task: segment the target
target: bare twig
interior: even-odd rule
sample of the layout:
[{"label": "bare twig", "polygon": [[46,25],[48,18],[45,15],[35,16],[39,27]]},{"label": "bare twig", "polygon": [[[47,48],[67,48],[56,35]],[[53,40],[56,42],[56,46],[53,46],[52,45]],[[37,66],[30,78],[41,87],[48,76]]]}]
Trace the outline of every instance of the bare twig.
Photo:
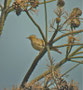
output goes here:
[{"label": "bare twig", "polygon": [[48,56],[52,67],[53,64],[53,61],[50,54],[50,50],[49,46],[47,46]]},{"label": "bare twig", "polygon": [[47,32],[48,34],[47,28],[48,30],[47,25],[47,9],[46,5],[45,0],[44,0],[44,4],[45,14],[45,29],[46,33],[45,31],[46,35],[46,43],[47,41]]},{"label": "bare twig", "polygon": [[[51,73],[51,72],[52,71],[48,70],[46,71],[42,74],[38,76],[33,80],[30,82],[29,83],[28,85],[27,83],[27,87],[32,84],[33,84],[41,79],[47,75]],[[64,58],[64,59],[60,61],[56,66],[55,64],[54,70],[55,70],[60,67],[67,62],[66,58]],[[75,55],[75,53],[77,53],[82,47],[83,49],[83,46],[81,46],[78,48],[69,55],[70,58],[72,56]]]},{"label": "bare twig", "polygon": [[70,18],[68,18],[68,20],[67,18],[65,22],[64,20],[64,22],[60,27],[58,23],[57,25],[57,29],[53,28],[55,29],[55,31],[52,36],[49,42],[50,46],[51,45],[53,44],[53,40],[57,34],[59,30],[60,31],[63,27],[67,22],[68,22]]},{"label": "bare twig", "polygon": [[83,58],[83,56],[74,56],[72,57],[67,58],[69,59],[73,59],[76,58],[74,59]]},{"label": "bare twig", "polygon": [[74,55],[83,54],[83,51],[79,51],[81,52],[78,52]]},{"label": "bare twig", "polygon": [[51,42],[53,43],[60,39],[61,39],[66,36],[73,34],[82,33],[83,31],[83,30],[78,30],[80,31],[74,31],[67,33],[64,34],[58,37],[54,40]]},{"label": "bare twig", "polygon": [[78,64],[83,64],[83,61],[79,61],[73,60],[70,59],[71,62],[80,63]]},{"label": "bare twig", "polygon": [[53,78],[54,82],[56,82],[55,76],[54,72],[55,74],[54,68],[53,61],[51,57],[50,50],[49,46],[47,46],[48,56],[51,64],[50,69],[51,74]]},{"label": "bare twig", "polygon": [[64,73],[65,74],[63,74],[59,77],[62,77],[71,71],[75,68],[81,64],[77,64],[75,65]]},{"label": "bare twig", "polygon": [[6,17],[6,16],[5,12],[1,14],[0,23],[0,36],[2,33],[3,27]]},{"label": "bare twig", "polygon": [[42,37],[46,44],[46,41],[43,33],[39,25],[37,24],[29,13],[27,9],[24,10],[31,20],[38,29]]},{"label": "bare twig", "polygon": [[12,7],[6,8],[4,9],[1,15],[0,24],[0,36],[2,33],[3,27],[7,16],[10,12],[14,10],[14,7],[10,6]]},{"label": "bare twig", "polygon": [[79,47],[74,51],[72,52],[70,56],[74,56],[79,50],[83,48],[83,45]]},{"label": "bare twig", "polygon": [[[65,44],[56,46],[51,47],[53,48],[57,47],[55,48],[60,48],[68,46],[72,46],[70,45],[74,46],[78,46],[83,45],[83,42],[82,44],[80,43],[73,43],[69,44]],[[81,51],[81,53],[82,53],[82,52]]]},{"label": "bare twig", "polygon": [[55,37],[57,34],[59,30],[58,28],[60,27],[58,25],[56,30],[55,28],[55,31],[52,36],[50,40],[49,39],[49,44],[52,45],[52,42]]},{"label": "bare twig", "polygon": [[1,11],[3,8],[3,6],[0,2]]},{"label": "bare twig", "polygon": [[[47,0],[49,1],[45,1],[45,3],[49,3],[55,1],[57,0]],[[44,2],[39,2],[39,4],[44,4]]]}]

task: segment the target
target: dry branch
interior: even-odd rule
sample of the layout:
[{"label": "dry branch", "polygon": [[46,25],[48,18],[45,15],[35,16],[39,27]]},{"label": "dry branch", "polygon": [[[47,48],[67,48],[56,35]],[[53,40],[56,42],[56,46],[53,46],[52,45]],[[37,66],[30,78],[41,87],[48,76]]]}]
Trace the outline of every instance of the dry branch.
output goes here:
[{"label": "dry branch", "polygon": [[56,42],[56,41],[61,39],[66,36],[73,34],[82,33],[83,31],[83,30],[77,30],[79,31],[74,31],[67,33],[64,34],[58,37],[54,40],[53,39],[52,43]]},{"label": "dry branch", "polygon": [[20,87],[22,87],[23,88],[25,83],[27,82],[33,71],[37,65],[39,61],[44,55],[46,52],[46,48],[44,48],[35,59],[32,64],[30,68],[26,74],[22,82]]},{"label": "dry branch", "polygon": [[[27,84],[26,86],[28,87],[38,81],[45,77],[47,75],[51,73],[51,72],[52,71],[48,70],[46,71],[42,74],[36,77],[35,79],[28,83]],[[61,66],[67,62],[66,58],[64,58],[64,59],[60,61],[56,66],[55,64],[54,70],[56,70],[61,67]],[[79,47],[68,56],[70,57],[74,55],[76,54],[74,53],[77,53],[81,48],[82,50],[83,46],[81,46]]]}]

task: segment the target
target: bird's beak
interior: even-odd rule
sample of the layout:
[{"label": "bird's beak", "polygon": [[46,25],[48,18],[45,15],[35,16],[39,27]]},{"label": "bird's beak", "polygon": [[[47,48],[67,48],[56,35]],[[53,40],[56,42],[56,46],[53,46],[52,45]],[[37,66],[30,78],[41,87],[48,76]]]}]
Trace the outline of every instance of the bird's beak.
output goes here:
[{"label": "bird's beak", "polygon": [[26,37],[26,39],[30,39],[30,37]]}]

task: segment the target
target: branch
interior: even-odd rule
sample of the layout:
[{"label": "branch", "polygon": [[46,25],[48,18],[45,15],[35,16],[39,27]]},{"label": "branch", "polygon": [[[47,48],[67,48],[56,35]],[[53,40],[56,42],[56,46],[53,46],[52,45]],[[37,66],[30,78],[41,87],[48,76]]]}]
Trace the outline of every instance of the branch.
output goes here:
[{"label": "branch", "polygon": [[55,46],[51,47],[53,48],[57,47],[55,48],[60,48],[68,46],[72,46],[70,45],[74,46],[83,45],[83,44],[79,43],[69,43],[71,44],[67,44]]},{"label": "branch", "polygon": [[74,55],[83,54],[83,51],[79,51],[81,52],[78,52]]},{"label": "branch", "polygon": [[[75,59],[73,58],[77,59],[75,58],[79,59],[77,58],[83,58],[83,56],[73,56],[75,57],[69,57],[68,59]],[[69,61],[70,61],[71,60],[69,60]]]},{"label": "branch", "polygon": [[[51,73],[51,70],[49,70],[45,71],[42,75],[40,75],[30,82],[26,85],[28,87],[38,81],[45,77],[47,75]],[[66,61],[68,60],[64,59],[62,61],[57,64],[54,68],[54,70],[55,70],[61,66],[65,63],[66,63]]]},{"label": "branch", "polygon": [[7,8],[6,11],[8,13],[9,13],[13,11],[14,11],[14,6],[11,6]]},{"label": "branch", "polygon": [[49,44],[52,45],[52,42],[53,40],[57,34],[59,30],[60,29],[55,29],[55,31],[52,36],[50,40],[49,39]]},{"label": "branch", "polygon": [[44,4],[45,14],[45,25],[46,37],[46,43],[47,41],[47,10],[45,0],[44,0]]},{"label": "branch", "polygon": [[83,46],[78,47],[75,51],[72,52],[71,56],[74,56],[79,50],[83,48]]},{"label": "branch", "polygon": [[4,0],[4,9],[8,8],[12,0]]},{"label": "branch", "polygon": [[7,16],[8,14],[9,13],[14,10],[14,7],[11,6],[11,7],[4,9],[1,15],[0,22],[0,36],[2,33],[3,27]]},{"label": "branch", "polygon": [[1,36],[2,32],[4,24],[6,17],[6,15],[4,11],[2,14],[1,12],[0,24],[0,34]]},{"label": "branch", "polygon": [[75,65],[64,73],[65,74],[63,74],[59,77],[62,77],[71,71],[75,68],[81,64],[77,64]]},{"label": "branch", "polygon": [[[45,3],[49,3],[55,1],[57,0],[47,0],[49,1],[45,1]],[[39,2],[39,4],[44,4],[44,2]]]},{"label": "branch", "polygon": [[49,46],[47,46],[48,56],[52,67],[53,64],[53,61],[50,54],[50,50]]},{"label": "branch", "polygon": [[30,68],[26,74],[22,82],[20,87],[23,88],[25,83],[26,83],[34,70],[37,65],[39,61],[44,55],[46,52],[46,48],[45,48],[41,51],[40,51],[39,55],[36,57],[32,64]]},{"label": "branch", "polygon": [[53,28],[55,29],[55,31],[51,38],[49,42],[49,44],[52,44],[53,40],[57,34],[59,30],[60,31],[63,27],[66,23],[67,23],[70,18],[68,18],[68,20],[67,18],[65,22],[64,20],[64,22],[60,27],[57,23],[57,29]]},{"label": "branch", "polygon": [[46,44],[46,41],[43,33],[39,25],[37,24],[29,13],[27,9],[24,10],[31,20],[38,29],[42,37]]},{"label": "branch", "polygon": [[3,6],[0,2],[1,11],[3,8]]},{"label": "branch", "polygon": [[[28,87],[38,81],[45,77],[47,75],[51,73],[51,70],[48,70],[46,71],[42,74],[38,76],[33,80],[26,85]],[[67,62],[66,58],[64,58],[64,59],[60,61],[56,66],[55,64],[54,70],[56,70],[56,69],[61,67],[61,66]],[[69,55],[70,58],[72,56],[75,55],[75,53],[77,53],[82,47],[83,49],[83,46],[81,46],[78,48]]]},{"label": "branch", "polygon": [[64,34],[58,37],[54,40],[53,39],[52,43],[56,42],[56,41],[61,39],[66,36],[73,34],[75,34],[83,32],[83,30],[78,30],[80,31],[74,31],[67,33]]},{"label": "branch", "polygon": [[83,61],[82,61],[70,60],[71,62],[80,63],[78,64],[83,64]]},{"label": "branch", "polygon": [[[7,12],[6,15],[4,13],[1,17],[0,22],[0,36],[2,33],[3,28],[5,21],[6,17],[8,14],[9,13],[13,11],[14,11],[14,6],[10,6],[9,8],[9,6],[11,2],[11,0],[6,1],[8,0],[3,1],[6,2],[4,3],[5,5],[4,9],[5,7],[5,12]],[[49,3],[57,0],[48,0],[50,1],[46,1],[45,3]],[[44,4],[44,2],[40,2],[39,5]],[[45,40],[44,36],[42,34],[43,39]],[[0,7],[3,8],[1,4],[0,3]],[[7,8],[6,9],[6,7],[7,7]],[[39,26],[38,27],[39,29]],[[45,42],[46,44],[46,41]]]}]

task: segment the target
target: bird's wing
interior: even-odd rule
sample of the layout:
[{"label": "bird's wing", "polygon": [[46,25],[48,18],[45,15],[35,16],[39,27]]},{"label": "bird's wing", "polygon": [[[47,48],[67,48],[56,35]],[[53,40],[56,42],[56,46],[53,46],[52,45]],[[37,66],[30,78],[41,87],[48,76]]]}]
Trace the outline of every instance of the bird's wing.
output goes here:
[{"label": "bird's wing", "polygon": [[44,47],[45,47],[45,43],[44,40],[38,39],[37,38],[37,42],[36,42],[39,46]]},{"label": "bird's wing", "polygon": [[45,44],[43,40],[37,38],[33,38],[32,43],[33,48],[40,51],[41,50],[45,47]]}]

